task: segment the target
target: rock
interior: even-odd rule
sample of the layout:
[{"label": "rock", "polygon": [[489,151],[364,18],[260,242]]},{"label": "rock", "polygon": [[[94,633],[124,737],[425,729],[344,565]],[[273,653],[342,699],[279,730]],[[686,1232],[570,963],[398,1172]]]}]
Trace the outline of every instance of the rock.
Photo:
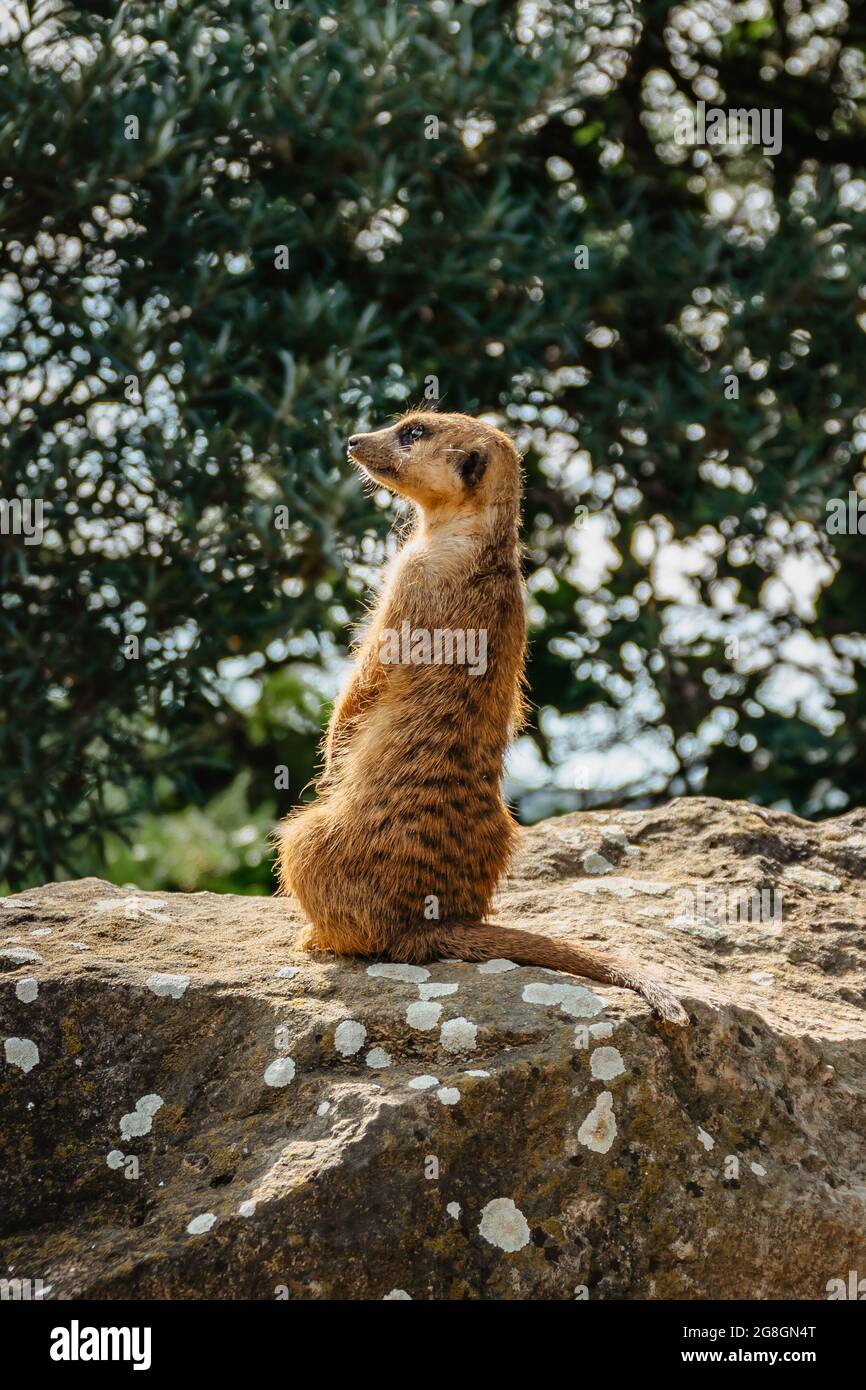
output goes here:
[{"label": "rock", "polygon": [[[289,899],[133,893],[91,878],[27,891],[0,904],[0,1277],[41,1278],[53,1298],[272,1299],[283,1286],[294,1299],[572,1299],[581,1287],[594,1299],[826,1298],[828,1282],[866,1269],[866,965],[862,810],[820,825],[752,806],[694,798],[634,813],[570,815],[525,831],[512,874],[499,896],[496,921],[613,946],[656,971],[685,1002],[693,1023],[684,1031],[659,1024],[635,994],[538,969],[439,962],[420,968],[309,956],[292,945],[302,920]],[[684,889],[692,892],[690,922],[717,933],[721,892],[781,893],[778,933],[742,917],[711,946],[678,928]],[[585,853],[628,854],[612,823],[624,825],[641,855],[622,873],[586,880]],[[14,943],[39,930],[39,954]]]},{"label": "rock", "polygon": [[836,892],[842,887],[840,879],[833,875],[818,870],[806,869],[796,866],[787,866],[783,871],[783,877],[806,887],[823,891]]},{"label": "rock", "polygon": [[611,873],[613,869],[613,865],[602,855],[594,851],[588,851],[580,857],[582,865],[586,873],[599,875]]}]

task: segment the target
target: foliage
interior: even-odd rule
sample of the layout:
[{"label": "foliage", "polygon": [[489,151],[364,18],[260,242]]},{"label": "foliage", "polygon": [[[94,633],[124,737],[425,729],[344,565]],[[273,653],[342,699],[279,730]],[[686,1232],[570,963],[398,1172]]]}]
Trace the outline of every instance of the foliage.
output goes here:
[{"label": "foliage", "polygon": [[[665,756],[617,796],[701,790],[820,813],[865,798],[864,536],[826,531],[827,500],[865,492],[864,16],[845,5],[629,4],[344,1],[88,4],[16,4],[0,46],[0,421],[4,497],[45,502],[42,544],[0,533],[0,876],[15,886],[80,869],[139,816],[217,799],[247,771],[249,806],[283,812],[308,781],[338,658],[391,525],[383,498],[368,499],[344,461],[344,437],[437,389],[446,408],[501,414],[524,447],[535,749],[555,770],[544,774],[548,810],[612,796],[609,783],[581,793],[561,775],[573,743],[613,751],[650,733]],[[781,110],[783,147],[770,158],[757,145],[685,147],[675,142],[675,109],[700,97],[719,107]]]}]

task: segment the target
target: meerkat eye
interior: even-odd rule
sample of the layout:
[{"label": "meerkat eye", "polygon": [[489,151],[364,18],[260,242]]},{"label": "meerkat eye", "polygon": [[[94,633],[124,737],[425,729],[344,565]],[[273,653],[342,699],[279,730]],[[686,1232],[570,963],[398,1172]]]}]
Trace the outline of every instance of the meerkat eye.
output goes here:
[{"label": "meerkat eye", "polygon": [[427,432],[425,428],[419,424],[403,427],[398,436],[401,447],[410,448],[413,443],[424,436]]}]

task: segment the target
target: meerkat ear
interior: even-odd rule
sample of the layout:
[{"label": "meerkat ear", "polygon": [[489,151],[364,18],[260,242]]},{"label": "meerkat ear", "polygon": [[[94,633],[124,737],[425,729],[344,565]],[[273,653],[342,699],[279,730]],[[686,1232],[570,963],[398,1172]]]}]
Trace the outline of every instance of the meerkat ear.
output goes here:
[{"label": "meerkat ear", "polygon": [[476,486],[484,476],[488,463],[487,449],[482,448],[470,450],[464,453],[458,465],[459,474],[466,485],[471,488]]}]

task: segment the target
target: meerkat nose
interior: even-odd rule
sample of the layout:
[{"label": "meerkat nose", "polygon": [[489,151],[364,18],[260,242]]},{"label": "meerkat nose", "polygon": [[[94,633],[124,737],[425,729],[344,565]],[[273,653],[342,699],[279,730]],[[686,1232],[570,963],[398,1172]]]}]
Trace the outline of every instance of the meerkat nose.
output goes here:
[{"label": "meerkat nose", "polygon": [[352,435],[348,440],[348,448],[351,449],[355,448],[361,441],[362,436],[358,435]]}]

